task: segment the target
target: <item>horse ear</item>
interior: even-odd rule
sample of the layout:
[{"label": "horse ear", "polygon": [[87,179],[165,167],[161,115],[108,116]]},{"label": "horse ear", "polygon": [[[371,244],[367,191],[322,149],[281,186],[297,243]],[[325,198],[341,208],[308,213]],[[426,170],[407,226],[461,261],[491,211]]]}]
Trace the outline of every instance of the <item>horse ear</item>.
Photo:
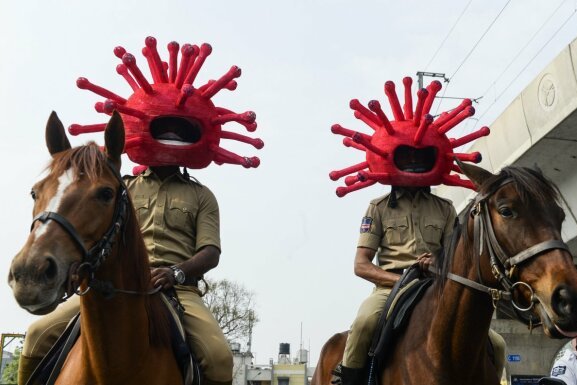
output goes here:
[{"label": "horse ear", "polygon": [[49,117],[46,125],[45,136],[46,144],[49,151],[52,156],[60,152],[70,149],[71,147],[70,143],[66,135],[64,127],[57,115],[53,110]]},{"label": "horse ear", "polygon": [[472,164],[468,164],[460,161],[459,159],[455,158],[455,161],[465,176],[466,176],[474,183],[477,191],[485,181],[494,175],[490,172],[478,166]]},{"label": "horse ear", "polygon": [[115,110],[105,129],[105,147],[108,158],[113,162],[120,167],[121,161],[121,155],[124,151],[125,137],[124,125],[120,114]]}]

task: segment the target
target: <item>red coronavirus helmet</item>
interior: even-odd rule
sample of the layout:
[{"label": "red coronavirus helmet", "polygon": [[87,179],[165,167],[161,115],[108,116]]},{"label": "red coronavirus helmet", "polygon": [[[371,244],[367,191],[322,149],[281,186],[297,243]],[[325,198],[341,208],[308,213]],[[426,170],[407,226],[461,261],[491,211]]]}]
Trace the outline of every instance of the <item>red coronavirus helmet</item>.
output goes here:
[{"label": "red coronavirus helmet", "polygon": [[395,120],[389,120],[377,100],[370,101],[367,108],[356,99],[351,100],[350,107],[355,111],[354,115],[374,130],[372,136],[345,128],[338,124],[332,126],[332,133],[345,136],[343,142],[345,146],[354,148],[366,153],[366,160],[362,162],[344,169],[330,172],[330,178],[335,181],[345,176],[345,186],[337,188],[337,195],[341,197],[351,192],[379,183],[398,186],[432,186],[442,184],[465,187],[474,189],[473,183],[450,172],[461,172],[454,160],[468,161],[477,163],[481,161],[481,155],[477,152],[468,154],[454,153],[454,149],[489,133],[489,127],[483,127],[477,131],[457,139],[449,139],[445,134],[451,129],[475,112],[470,99],[464,99],[461,104],[454,109],[443,113],[435,119],[429,113],[436,95],[442,87],[440,82],[434,81],[428,87],[417,92],[417,102],[414,111],[411,91],[412,79],[407,77],[403,78],[405,106],[401,107],[393,82],[389,81],[385,83],[384,89]]},{"label": "red coronavirus helmet", "polygon": [[[110,114],[116,109],[121,115],[125,124],[126,136],[125,152],[132,161],[147,166],[177,165],[197,169],[206,167],[213,161],[218,164],[228,163],[241,165],[247,168],[259,166],[259,157],[242,157],[219,146],[221,139],[231,139],[249,144],[260,150],[264,145],[261,139],[253,138],[234,132],[222,130],[222,125],[233,121],[241,124],[251,133],[257,128],[255,112],[236,113],[222,107],[216,107],[210,99],[223,88],[234,90],[237,85],[235,79],[241,75],[240,68],[233,66],[221,77],[198,87],[194,87],[194,82],[203,64],[212,51],[210,44],[195,45],[185,44],[180,48],[178,43],[173,41],[168,44],[169,62],[163,62],[158,54],[156,38],[147,37],[142,53],[147,60],[153,82],[149,82],[137,65],[135,57],[122,47],[115,47],[114,54],[123,61],[116,69],[132,88],[133,93],[126,99],[81,77],[77,81],[77,87],[92,91],[106,99],[95,104],[95,109],[101,113]],[[104,123],[89,125],[72,124],[68,130],[72,135],[104,131]]]}]

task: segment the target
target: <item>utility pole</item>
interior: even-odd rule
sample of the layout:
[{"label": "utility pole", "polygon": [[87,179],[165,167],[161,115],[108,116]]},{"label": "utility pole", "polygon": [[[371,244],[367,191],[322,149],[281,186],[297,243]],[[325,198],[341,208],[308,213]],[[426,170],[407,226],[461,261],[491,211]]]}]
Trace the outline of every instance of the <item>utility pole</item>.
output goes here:
[{"label": "utility pole", "polygon": [[447,83],[451,80],[445,76],[445,73],[427,72],[419,71],[415,74],[418,76],[418,89],[422,89],[423,87],[423,77],[432,77],[443,78],[444,82]]}]

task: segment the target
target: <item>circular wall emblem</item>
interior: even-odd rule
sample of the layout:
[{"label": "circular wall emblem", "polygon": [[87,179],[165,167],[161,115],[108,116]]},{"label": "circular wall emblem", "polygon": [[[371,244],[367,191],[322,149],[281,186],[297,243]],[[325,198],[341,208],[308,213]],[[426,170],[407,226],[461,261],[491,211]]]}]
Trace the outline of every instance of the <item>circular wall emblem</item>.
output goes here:
[{"label": "circular wall emblem", "polygon": [[554,106],[556,102],[556,86],[553,77],[549,74],[545,74],[541,79],[539,83],[538,90],[538,99],[541,106],[544,110],[551,110]]}]

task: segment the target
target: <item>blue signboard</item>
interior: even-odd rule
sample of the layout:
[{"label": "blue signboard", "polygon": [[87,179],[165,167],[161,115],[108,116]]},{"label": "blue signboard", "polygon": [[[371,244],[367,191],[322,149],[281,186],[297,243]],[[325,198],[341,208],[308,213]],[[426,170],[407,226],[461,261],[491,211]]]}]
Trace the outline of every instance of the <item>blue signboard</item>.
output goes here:
[{"label": "blue signboard", "polygon": [[510,362],[520,362],[521,360],[521,356],[517,354],[512,354],[507,356],[507,361]]}]

